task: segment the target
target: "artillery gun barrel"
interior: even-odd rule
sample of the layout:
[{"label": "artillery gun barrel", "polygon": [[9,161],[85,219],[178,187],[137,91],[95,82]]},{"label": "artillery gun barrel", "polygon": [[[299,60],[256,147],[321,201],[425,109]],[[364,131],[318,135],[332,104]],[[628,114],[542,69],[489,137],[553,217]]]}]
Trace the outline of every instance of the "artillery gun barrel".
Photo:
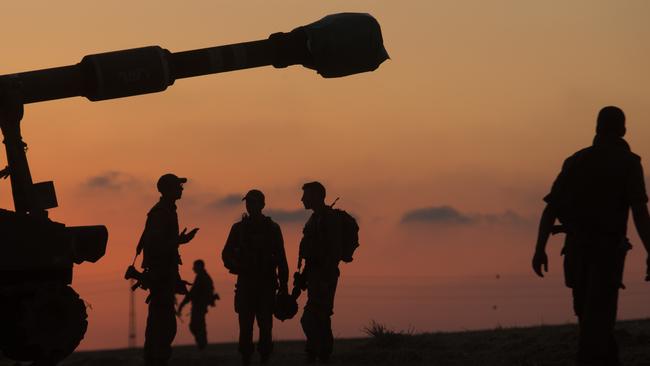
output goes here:
[{"label": "artillery gun barrel", "polygon": [[0,86],[13,85],[20,90],[23,104],[32,103],[78,96],[82,96],[94,101],[125,97],[163,91],[178,79],[270,65],[280,68],[298,64],[314,69],[324,77],[339,77],[376,69],[388,56],[384,48],[379,23],[369,14],[343,13],[328,16],[310,25],[299,27],[288,33],[274,33],[268,39],[173,53],[158,46],[152,46],[84,56],[79,64],[0,76]]},{"label": "artillery gun barrel", "polygon": [[97,101],[163,91],[177,79],[270,65],[274,63],[273,41],[269,40],[256,41],[181,52],[173,53],[158,46],[152,46],[85,56],[79,64],[0,76],[0,85],[7,83],[17,85],[21,92],[22,101],[26,104],[79,96],[85,97],[92,101]]}]

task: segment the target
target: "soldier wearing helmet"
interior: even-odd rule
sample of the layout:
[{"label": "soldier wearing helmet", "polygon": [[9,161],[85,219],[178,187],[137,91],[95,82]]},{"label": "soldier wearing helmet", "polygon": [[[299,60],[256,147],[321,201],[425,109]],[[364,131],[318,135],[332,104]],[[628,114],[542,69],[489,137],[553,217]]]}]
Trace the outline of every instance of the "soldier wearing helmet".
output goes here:
[{"label": "soldier wearing helmet", "polygon": [[240,331],[239,340],[239,351],[244,365],[250,364],[253,349],[253,325],[256,318],[259,329],[259,341],[257,347],[262,363],[267,363],[273,348],[272,339],[272,329],[274,302],[277,291],[286,294],[288,290],[288,268],[280,226],[262,212],[265,205],[265,197],[261,191],[255,189],[249,191],[244,198],[247,212],[240,221],[233,224],[222,252],[222,257],[225,267],[232,273],[237,275],[235,294],[235,310],[238,314]]},{"label": "soldier wearing helmet", "polygon": [[186,229],[179,233],[179,225],[175,202],[181,198],[183,190],[183,183],[187,182],[187,178],[180,178],[173,174],[165,174],[157,181],[157,188],[161,195],[159,202],[155,204],[149,212],[143,233],[138,246],[143,253],[142,267],[147,274],[149,281],[150,294],[147,300],[149,304],[144,346],[145,366],[157,366],[166,365],[171,355],[171,345],[176,333],[175,304],[175,293],[182,293],[185,288],[179,274],[179,266],[181,262],[179,251],[179,245],[191,242],[199,228],[192,229],[188,234]]}]

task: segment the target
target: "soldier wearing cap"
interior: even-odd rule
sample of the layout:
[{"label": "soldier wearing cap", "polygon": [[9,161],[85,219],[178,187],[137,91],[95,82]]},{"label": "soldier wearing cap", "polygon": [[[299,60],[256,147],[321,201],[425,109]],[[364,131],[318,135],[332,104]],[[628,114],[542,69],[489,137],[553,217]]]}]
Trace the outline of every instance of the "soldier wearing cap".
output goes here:
[{"label": "soldier wearing cap", "polygon": [[[631,209],[636,228],[647,251],[650,252],[650,218],[647,207],[648,198],[646,192],[640,157],[632,152],[628,144],[623,138],[626,132],[624,112],[615,106],[602,108],[597,119],[596,135],[591,146],[577,152],[565,160],[562,169],[545,200],[547,205],[542,214],[536,248],[532,261],[533,270],[541,277],[548,268],[548,260],[545,249],[550,233],[561,229],[566,235],[563,249],[565,280],[566,285],[572,289],[574,311],[578,318],[579,336],[576,364],[612,366],[619,365],[618,349],[614,335],[619,288],[624,288],[622,281],[623,269],[626,253],[631,247],[626,236],[628,217]],[[557,218],[563,226],[553,228]],[[650,265],[647,270],[650,276]]]},{"label": "soldier wearing cap", "polygon": [[238,314],[240,331],[239,340],[239,349],[244,366],[249,364],[254,350],[253,343],[253,325],[256,318],[259,331],[259,341],[257,347],[262,363],[267,363],[273,348],[272,337],[273,307],[277,290],[287,294],[288,268],[280,226],[269,217],[261,213],[265,205],[265,198],[262,192],[254,189],[248,192],[243,199],[246,204],[247,214],[244,214],[242,220],[234,224],[231,229],[222,252],[222,257],[225,267],[232,273],[237,275],[237,279],[235,291],[235,310]]},{"label": "soldier wearing cap", "polygon": [[187,182],[187,178],[180,178],[173,174],[165,174],[158,179],[157,188],[161,195],[159,202],[155,204],[149,212],[143,233],[139,245],[143,252],[142,266],[149,279],[150,293],[147,300],[149,304],[144,347],[145,365],[150,366],[166,365],[171,355],[171,345],[176,333],[175,302],[175,294],[185,288],[179,276],[179,266],[181,262],[179,251],[179,245],[191,242],[199,228],[192,229],[189,234],[185,228],[180,234],[175,202],[181,198],[183,189],[183,183]]}]

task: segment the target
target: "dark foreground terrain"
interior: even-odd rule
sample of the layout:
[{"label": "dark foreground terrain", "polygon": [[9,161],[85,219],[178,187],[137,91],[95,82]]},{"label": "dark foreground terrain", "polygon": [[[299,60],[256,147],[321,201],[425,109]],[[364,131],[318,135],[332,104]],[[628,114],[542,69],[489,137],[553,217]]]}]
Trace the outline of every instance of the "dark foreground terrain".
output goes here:
[{"label": "dark foreground terrain", "polygon": [[[401,366],[416,365],[468,366],[525,365],[536,366],[549,365],[571,365],[576,344],[576,325],[560,325],[523,328],[514,328],[446,333],[411,334],[392,331],[381,326],[371,327],[369,338],[336,340],[334,356],[329,364],[336,365],[397,365]],[[624,366],[640,365],[650,366],[650,319],[618,322],[617,337],[622,351]],[[236,344],[214,344],[209,346],[203,357],[191,346],[175,347],[171,365],[240,365]],[[75,353],[61,364],[66,366],[142,365],[141,349],[126,349],[122,350],[83,352]],[[299,341],[276,342],[275,353],[270,365],[305,365],[302,349],[304,343]],[[1,366],[14,364],[0,359]],[[253,365],[258,364],[258,359],[253,359]]]}]

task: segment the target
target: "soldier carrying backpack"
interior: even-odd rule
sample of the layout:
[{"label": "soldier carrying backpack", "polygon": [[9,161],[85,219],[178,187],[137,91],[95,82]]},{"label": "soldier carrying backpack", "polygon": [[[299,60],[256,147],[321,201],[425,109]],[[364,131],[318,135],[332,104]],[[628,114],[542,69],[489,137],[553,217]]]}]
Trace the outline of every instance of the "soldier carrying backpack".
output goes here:
[{"label": "soldier carrying backpack", "polygon": [[302,273],[296,273],[296,287],[307,290],[307,300],[301,320],[302,327],[307,339],[306,347],[307,361],[312,362],[317,359],[328,361],[333,349],[333,337],[331,325],[331,314],[333,316],[334,298],[340,272],[338,266],[340,261],[348,262],[352,261],[354,251],[358,246],[358,226],[355,219],[344,211],[336,209],[325,204],[326,191],[324,186],[318,182],[312,182],[302,185],[303,192],[302,201],[305,208],[313,211],[303,230],[303,237],[300,244],[299,263],[299,270],[304,259],[305,265]]}]

